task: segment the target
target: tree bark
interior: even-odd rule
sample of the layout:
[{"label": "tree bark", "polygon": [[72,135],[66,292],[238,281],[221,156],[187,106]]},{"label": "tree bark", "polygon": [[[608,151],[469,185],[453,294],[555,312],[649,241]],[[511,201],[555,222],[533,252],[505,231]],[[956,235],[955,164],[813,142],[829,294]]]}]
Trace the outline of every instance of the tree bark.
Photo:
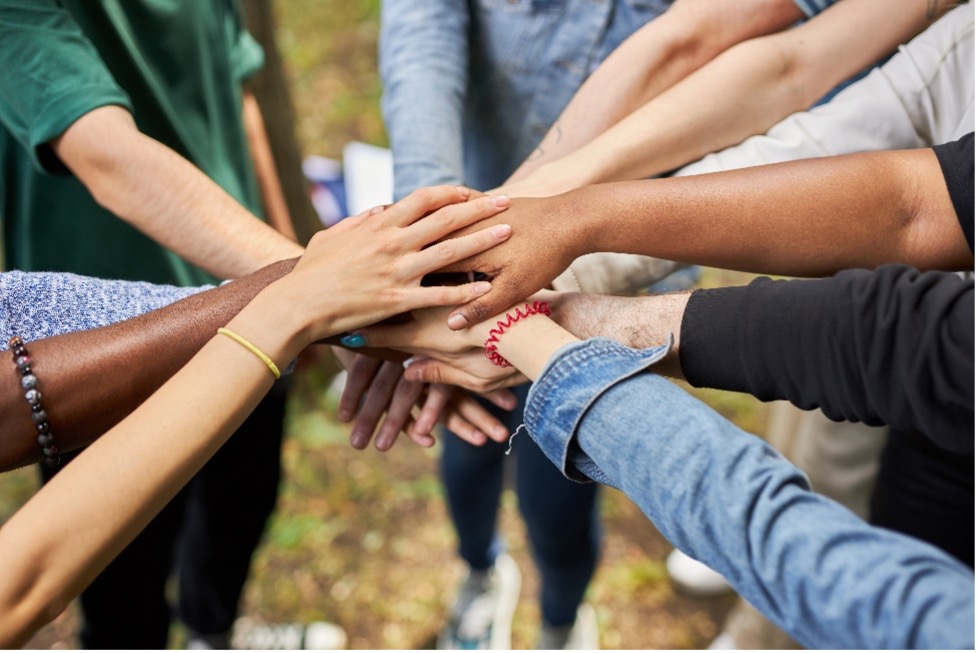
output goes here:
[{"label": "tree bark", "polygon": [[308,186],[301,169],[302,155],[295,136],[295,111],[280,52],[275,41],[276,22],[271,0],[243,0],[246,22],[249,31],[265,50],[265,64],[263,69],[249,80],[249,85],[257,100],[263,115],[271,149],[280,178],[287,205],[300,243],[306,244],[315,232],[324,228],[311,203]]}]

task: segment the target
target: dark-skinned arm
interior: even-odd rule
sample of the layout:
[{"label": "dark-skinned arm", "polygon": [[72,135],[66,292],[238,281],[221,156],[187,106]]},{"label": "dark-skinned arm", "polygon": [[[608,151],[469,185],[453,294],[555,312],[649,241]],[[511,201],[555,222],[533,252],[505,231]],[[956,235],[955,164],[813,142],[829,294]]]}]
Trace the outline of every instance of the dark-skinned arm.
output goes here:
[{"label": "dark-skinned arm", "polygon": [[[290,271],[295,265],[295,259],[272,264],[248,276],[222,286],[193,295],[160,309],[109,326],[59,335],[27,343],[43,396],[43,403],[59,448],[64,453],[89,444],[135,409],[178,370],[261,290]],[[7,373],[0,372],[0,421],[4,426],[0,443],[0,470],[5,471],[37,461],[41,458],[33,423],[9,352],[2,352]]]},{"label": "dark-skinned arm", "polygon": [[621,252],[758,273],[798,276],[824,276],[851,267],[873,267],[894,261],[921,269],[957,270],[970,268],[974,263],[950,198],[941,167],[932,149],[867,153],[792,162],[691,177],[648,180],[594,185],[550,198],[513,200],[503,219],[513,227],[512,237],[504,246],[452,266],[451,270],[472,270],[493,276],[493,291],[453,312],[450,326],[457,328],[486,319],[546,286],[577,257],[594,252]]}]

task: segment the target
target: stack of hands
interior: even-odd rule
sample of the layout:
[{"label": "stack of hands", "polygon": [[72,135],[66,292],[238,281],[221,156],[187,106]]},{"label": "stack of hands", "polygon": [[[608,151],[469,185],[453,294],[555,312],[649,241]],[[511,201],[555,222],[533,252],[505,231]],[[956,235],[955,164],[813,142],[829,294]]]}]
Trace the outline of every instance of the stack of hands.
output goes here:
[{"label": "stack of hands", "polygon": [[[349,376],[337,411],[341,421],[352,422],[351,445],[365,449],[372,439],[377,450],[388,451],[402,431],[420,446],[434,446],[433,430],[439,422],[472,445],[506,441],[510,433],[474,396],[480,397],[504,410],[516,408],[516,397],[506,389],[529,381],[517,369],[495,367],[484,356],[484,343],[490,329],[511,306],[525,302],[527,297],[549,301],[558,321],[575,322],[573,332],[588,331],[573,309],[584,296],[542,291],[578,254],[573,243],[580,241],[571,229],[548,229],[546,238],[532,238],[527,230],[513,231],[506,218],[508,213],[536,211],[530,199],[511,200],[505,195],[486,196],[466,188],[443,187],[420,190],[394,205],[374,208],[317,235],[303,261],[320,248],[324,257],[339,251],[364,253],[341,263],[343,271],[334,277],[345,281],[332,295],[374,306],[349,306],[345,311],[349,321],[331,327],[345,333],[327,339]],[[430,286],[428,282],[452,278],[468,281],[463,284]],[[398,284],[414,284],[410,293],[396,290]],[[476,272],[488,281],[473,281]]]}]

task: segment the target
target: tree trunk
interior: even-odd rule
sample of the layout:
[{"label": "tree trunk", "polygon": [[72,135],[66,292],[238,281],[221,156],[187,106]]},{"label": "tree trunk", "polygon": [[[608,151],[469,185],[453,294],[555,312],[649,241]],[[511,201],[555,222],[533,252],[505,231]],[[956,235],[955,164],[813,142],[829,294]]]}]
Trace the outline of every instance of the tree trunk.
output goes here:
[{"label": "tree trunk", "polygon": [[295,112],[280,53],[275,40],[276,24],[271,0],[242,0],[248,29],[265,51],[265,64],[263,69],[249,80],[249,85],[260,106],[274,160],[281,182],[286,202],[300,242],[304,244],[323,226],[312,205],[307,184],[301,169],[301,153],[295,137]]}]

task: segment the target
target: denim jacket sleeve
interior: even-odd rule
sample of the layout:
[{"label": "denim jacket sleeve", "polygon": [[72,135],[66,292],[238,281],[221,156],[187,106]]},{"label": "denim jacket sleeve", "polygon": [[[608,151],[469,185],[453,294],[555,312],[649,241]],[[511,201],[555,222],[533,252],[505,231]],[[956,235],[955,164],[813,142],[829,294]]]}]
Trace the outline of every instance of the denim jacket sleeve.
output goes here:
[{"label": "denim jacket sleeve", "polygon": [[420,187],[439,184],[458,184],[464,181],[463,156],[463,121],[468,79],[468,33],[471,18],[466,0],[383,0],[380,41],[380,70],[384,88],[382,109],[394,156],[395,199],[399,199]]},{"label": "denim jacket sleeve", "polygon": [[568,477],[577,480],[588,477],[622,489],[674,545],[723,574],[742,596],[808,648],[972,648],[974,643],[974,572],[933,546],[894,532],[870,526],[839,505],[811,491],[804,476],[763,441],[746,433],[667,380],[646,371],[664,353],[664,348],[638,351],[601,339],[568,345],[555,354],[529,395],[525,423],[531,436]]}]

